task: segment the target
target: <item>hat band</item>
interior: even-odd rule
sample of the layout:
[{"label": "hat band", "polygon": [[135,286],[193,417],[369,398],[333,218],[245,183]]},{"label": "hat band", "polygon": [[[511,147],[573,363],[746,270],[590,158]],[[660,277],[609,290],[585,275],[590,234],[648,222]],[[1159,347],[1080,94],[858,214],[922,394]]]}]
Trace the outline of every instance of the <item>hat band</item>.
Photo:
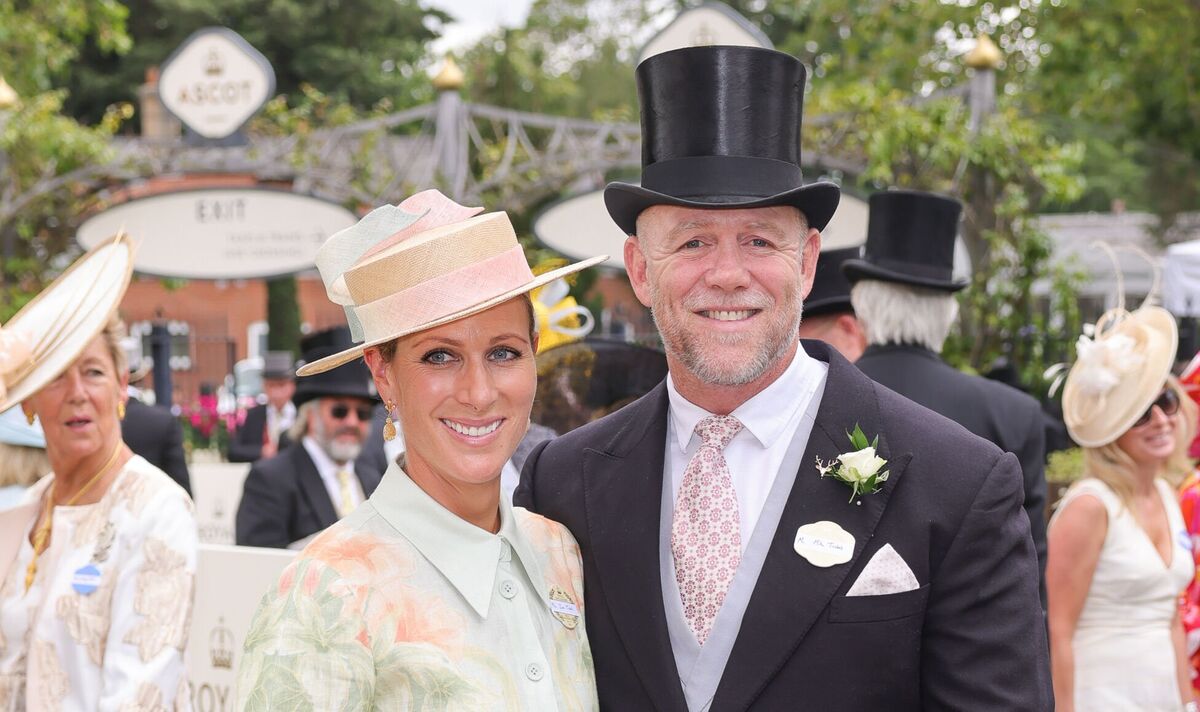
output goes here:
[{"label": "hat band", "polygon": [[355,311],[362,324],[366,343],[370,343],[413,332],[444,318],[487,302],[499,296],[528,284],[534,279],[521,246],[517,245],[500,254],[424,281],[413,286],[371,302],[355,307]]},{"label": "hat band", "polygon": [[872,263],[881,268],[915,277],[947,281],[953,277],[953,269],[947,267],[880,257],[867,259]]},{"label": "hat band", "polygon": [[711,196],[731,195],[763,198],[800,187],[802,183],[802,173],[799,165],[770,158],[742,156],[696,156],[659,161],[643,168],[642,187],[682,198],[705,198]]}]

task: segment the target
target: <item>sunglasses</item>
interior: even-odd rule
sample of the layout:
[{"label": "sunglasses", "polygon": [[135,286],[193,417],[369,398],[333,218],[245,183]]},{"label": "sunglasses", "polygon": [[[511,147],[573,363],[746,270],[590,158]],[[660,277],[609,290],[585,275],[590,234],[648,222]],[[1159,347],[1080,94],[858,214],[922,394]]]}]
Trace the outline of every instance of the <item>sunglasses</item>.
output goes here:
[{"label": "sunglasses", "polygon": [[1161,393],[1141,417],[1131,426],[1135,428],[1146,425],[1150,421],[1154,407],[1158,407],[1165,416],[1172,416],[1178,412],[1180,405],[1179,397],[1173,389],[1167,389]]},{"label": "sunglasses", "polygon": [[330,415],[337,420],[342,420],[347,418],[352,410],[356,413],[357,417],[360,422],[366,422],[372,419],[372,408],[369,406],[358,406],[354,408],[339,403],[332,406],[329,411]]}]

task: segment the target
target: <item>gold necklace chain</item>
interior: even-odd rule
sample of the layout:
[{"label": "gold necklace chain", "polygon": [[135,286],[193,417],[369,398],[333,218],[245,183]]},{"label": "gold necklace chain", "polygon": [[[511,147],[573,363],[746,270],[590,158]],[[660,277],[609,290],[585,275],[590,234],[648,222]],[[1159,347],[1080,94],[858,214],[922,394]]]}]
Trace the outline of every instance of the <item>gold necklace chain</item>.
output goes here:
[{"label": "gold necklace chain", "polygon": [[[47,549],[49,536],[51,530],[54,504],[54,496],[58,481],[57,477],[47,494],[41,523],[33,535],[33,556],[27,568],[25,580],[25,591],[28,592],[36,575],[38,558]],[[119,439],[112,453],[98,472],[93,475],[63,506],[73,506],[111,467],[117,459],[121,451],[123,442]]]}]

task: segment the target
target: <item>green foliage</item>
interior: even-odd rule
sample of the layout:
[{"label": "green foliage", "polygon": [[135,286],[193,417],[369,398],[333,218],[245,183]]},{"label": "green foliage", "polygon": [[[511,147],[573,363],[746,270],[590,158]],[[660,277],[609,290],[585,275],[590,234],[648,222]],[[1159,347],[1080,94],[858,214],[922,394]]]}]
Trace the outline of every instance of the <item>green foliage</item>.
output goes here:
[{"label": "green foliage", "polygon": [[297,285],[294,275],[266,281],[267,294],[268,351],[287,351],[293,354],[300,354],[300,316],[297,295]]},{"label": "green foliage", "polygon": [[1083,451],[1080,447],[1066,450],[1053,452],[1049,456],[1045,472],[1047,483],[1071,483],[1083,477]]},{"label": "green foliage", "polygon": [[133,47],[127,54],[117,54],[100,42],[88,41],[79,60],[64,77],[72,95],[67,111],[84,120],[96,121],[108,104],[118,100],[132,101],[148,67],[162,64],[183,40],[196,30],[210,26],[225,26],[239,33],[273,63],[278,93],[298,98],[305,83],[338,100],[363,109],[387,99],[402,107],[428,102],[434,94],[421,68],[426,59],[426,46],[448,18],[443,12],[424,8],[418,0],[340,0],[336,2],[313,2],[309,0],[124,0],[129,12],[128,31]]},{"label": "green foliage", "polygon": [[[7,0],[0,3],[0,73],[20,94],[30,96],[52,89],[55,75],[65,70],[79,55],[80,46],[88,41],[108,52],[119,55],[129,50],[130,42],[125,25],[128,12],[126,6],[116,0],[57,0],[53,2],[15,2]],[[103,107],[96,119],[103,115]]]}]

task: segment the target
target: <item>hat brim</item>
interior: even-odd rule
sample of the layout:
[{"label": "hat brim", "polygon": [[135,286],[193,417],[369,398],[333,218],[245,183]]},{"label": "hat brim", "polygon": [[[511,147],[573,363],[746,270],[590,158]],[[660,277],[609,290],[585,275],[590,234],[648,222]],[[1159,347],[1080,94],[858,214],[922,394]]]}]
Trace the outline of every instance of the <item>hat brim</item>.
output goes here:
[{"label": "hat brim", "polygon": [[118,308],[132,277],[134,246],[126,235],[120,234],[99,243],[76,261],[28,303],[4,325],[5,329],[29,334],[37,350],[45,349],[44,353],[34,355],[37,363],[7,386],[7,393],[0,401],[0,411],[22,402],[56,378],[72,364],[103,329]]},{"label": "hat brim", "polygon": [[596,265],[608,259],[607,255],[594,257],[536,276],[532,281],[484,301],[423,324],[375,339],[305,365],[297,370],[297,376],[301,377],[313,375],[330,370],[362,356],[365,349],[375,347],[399,338],[465,318],[481,312],[563,277]]},{"label": "hat brim", "polygon": [[814,317],[832,313],[853,313],[853,309],[851,299],[847,296],[838,296],[803,302],[802,317]]},{"label": "hat brim", "polygon": [[342,397],[359,398],[374,403],[379,401],[378,395],[372,392],[365,383],[360,384],[354,383],[336,383],[306,390],[301,387],[297,388],[292,399],[293,404],[298,407],[309,401],[325,397]]},{"label": "hat brim", "polygon": [[848,281],[853,284],[862,279],[872,279],[949,292],[957,292],[969,286],[969,280],[965,279],[942,280],[904,273],[885,268],[860,258],[843,261],[841,268]]},{"label": "hat brim", "polygon": [[705,209],[740,209],[779,206],[794,206],[803,213],[810,227],[823,231],[835,212],[840,200],[840,188],[831,182],[819,182],[802,186],[766,197],[728,196],[716,195],[698,199],[683,198],[662,193],[637,185],[615,182],[609,184],[604,191],[604,202],[611,218],[628,235],[636,234],[636,218],[645,210],[656,205],[669,205]]}]

